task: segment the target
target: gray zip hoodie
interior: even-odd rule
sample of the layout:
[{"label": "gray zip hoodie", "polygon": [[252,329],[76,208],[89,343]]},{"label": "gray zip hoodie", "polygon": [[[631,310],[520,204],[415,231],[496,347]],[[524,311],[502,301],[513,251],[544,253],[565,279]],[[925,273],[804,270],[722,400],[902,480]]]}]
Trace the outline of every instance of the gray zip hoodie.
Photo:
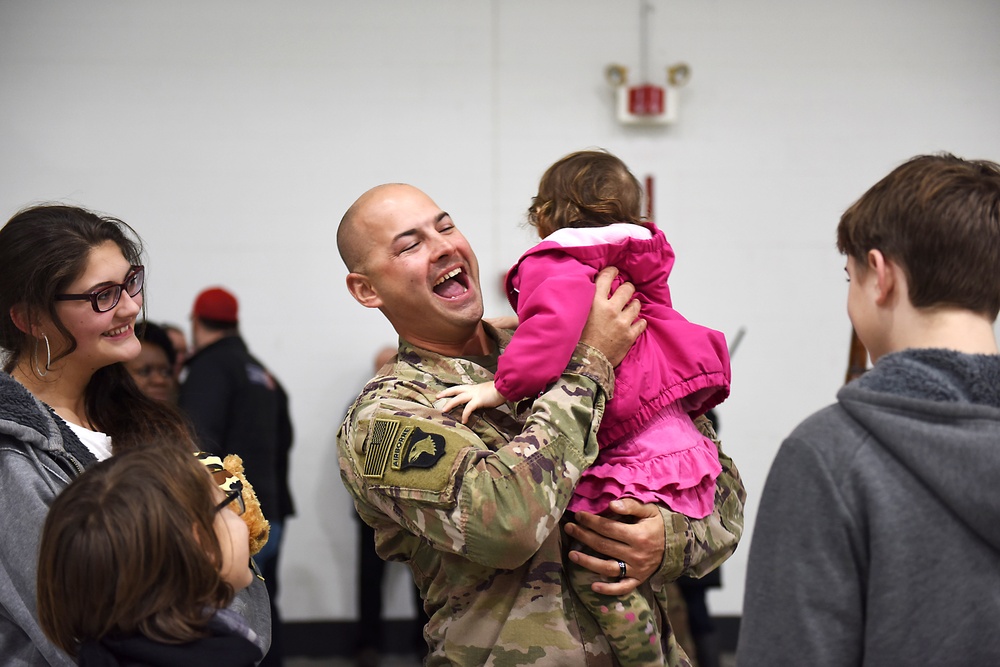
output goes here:
[{"label": "gray zip hoodie", "polygon": [[71,665],[76,664],[46,639],[36,620],[35,582],[37,569],[37,554],[42,526],[49,506],[57,494],[81,471],[96,460],[65,423],[6,373],[0,373],[0,537],[0,650],[2,665]]},{"label": "gray zip hoodie", "polygon": [[[0,666],[70,666],[76,663],[47,640],[37,622],[36,593],[37,554],[43,523],[49,507],[55,496],[96,459],[71,431],[65,422],[6,373],[0,372]],[[261,648],[265,653],[270,641],[270,612],[266,590],[261,580],[255,578],[251,586],[238,594],[230,608],[244,616],[258,637]]]},{"label": "gray zip hoodie", "polygon": [[752,538],[737,659],[739,665],[1000,665],[1000,492],[1000,356],[968,355],[938,349],[905,351],[885,356],[871,371],[838,392],[838,402],[802,422],[783,444],[770,470]]}]

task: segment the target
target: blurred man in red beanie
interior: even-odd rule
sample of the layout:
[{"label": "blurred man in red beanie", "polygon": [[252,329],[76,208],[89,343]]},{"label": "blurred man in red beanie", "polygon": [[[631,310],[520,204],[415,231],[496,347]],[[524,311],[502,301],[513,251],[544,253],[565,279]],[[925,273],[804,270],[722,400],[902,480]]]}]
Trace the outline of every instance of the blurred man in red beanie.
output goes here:
[{"label": "blurred man in red beanie", "polygon": [[294,512],[287,480],[288,456],[292,435],[287,396],[280,384],[259,360],[251,355],[239,332],[238,301],[232,293],[220,287],[212,287],[201,292],[195,300],[191,315],[193,352],[186,362],[186,375],[180,389],[180,406],[194,425],[202,449],[219,455],[238,454],[243,460],[247,475],[254,487],[264,514],[271,526],[268,544],[254,557],[262,572],[271,599],[272,631],[271,649],[260,665],[282,665],[281,623],[275,604],[277,593],[277,565],[284,519]]}]

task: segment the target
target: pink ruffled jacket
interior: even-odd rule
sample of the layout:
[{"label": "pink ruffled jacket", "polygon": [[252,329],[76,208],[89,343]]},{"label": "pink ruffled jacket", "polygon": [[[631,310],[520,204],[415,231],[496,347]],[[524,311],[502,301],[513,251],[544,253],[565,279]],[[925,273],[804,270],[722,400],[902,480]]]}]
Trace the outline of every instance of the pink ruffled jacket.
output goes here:
[{"label": "pink ruffled jacket", "polygon": [[520,318],[518,329],[499,360],[495,381],[497,390],[510,401],[537,395],[563,372],[586,322],[595,292],[594,278],[601,269],[613,265],[621,271],[614,287],[624,281],[632,282],[641,305],[641,315],[649,324],[616,370],[614,396],[607,406],[598,436],[602,448],[640,430],[667,405],[678,401],[693,419],[727,398],[730,387],[730,360],[723,333],[689,322],[673,308],[667,281],[674,262],[674,253],[662,232],[652,223],[638,225],[623,223],[596,228],[561,228],[525,253],[505,277],[508,299]]}]

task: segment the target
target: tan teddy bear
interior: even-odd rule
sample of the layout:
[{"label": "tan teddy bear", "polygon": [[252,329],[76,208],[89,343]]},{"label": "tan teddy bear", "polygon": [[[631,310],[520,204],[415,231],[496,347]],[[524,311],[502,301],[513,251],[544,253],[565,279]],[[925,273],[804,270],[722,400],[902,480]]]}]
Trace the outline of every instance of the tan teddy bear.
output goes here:
[{"label": "tan teddy bear", "polygon": [[205,452],[195,452],[195,456],[206,466],[221,489],[225,492],[233,491],[238,486],[242,489],[245,511],[241,516],[248,526],[249,536],[249,551],[251,556],[257,554],[267,542],[270,528],[269,523],[262,513],[259,501],[251,485],[245,475],[242,459],[237,454],[229,454],[223,459],[216,455]]}]

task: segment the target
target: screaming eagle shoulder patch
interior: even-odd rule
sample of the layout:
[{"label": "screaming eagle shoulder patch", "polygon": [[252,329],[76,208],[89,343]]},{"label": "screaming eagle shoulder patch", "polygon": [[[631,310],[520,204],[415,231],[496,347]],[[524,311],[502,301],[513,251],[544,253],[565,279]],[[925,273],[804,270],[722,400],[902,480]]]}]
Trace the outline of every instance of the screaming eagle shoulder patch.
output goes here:
[{"label": "screaming eagle shoulder patch", "polygon": [[445,438],[439,434],[427,433],[420,429],[414,427],[408,429],[408,436],[403,444],[392,451],[390,464],[394,470],[402,470],[408,468],[431,468],[441,459],[445,451]]}]

